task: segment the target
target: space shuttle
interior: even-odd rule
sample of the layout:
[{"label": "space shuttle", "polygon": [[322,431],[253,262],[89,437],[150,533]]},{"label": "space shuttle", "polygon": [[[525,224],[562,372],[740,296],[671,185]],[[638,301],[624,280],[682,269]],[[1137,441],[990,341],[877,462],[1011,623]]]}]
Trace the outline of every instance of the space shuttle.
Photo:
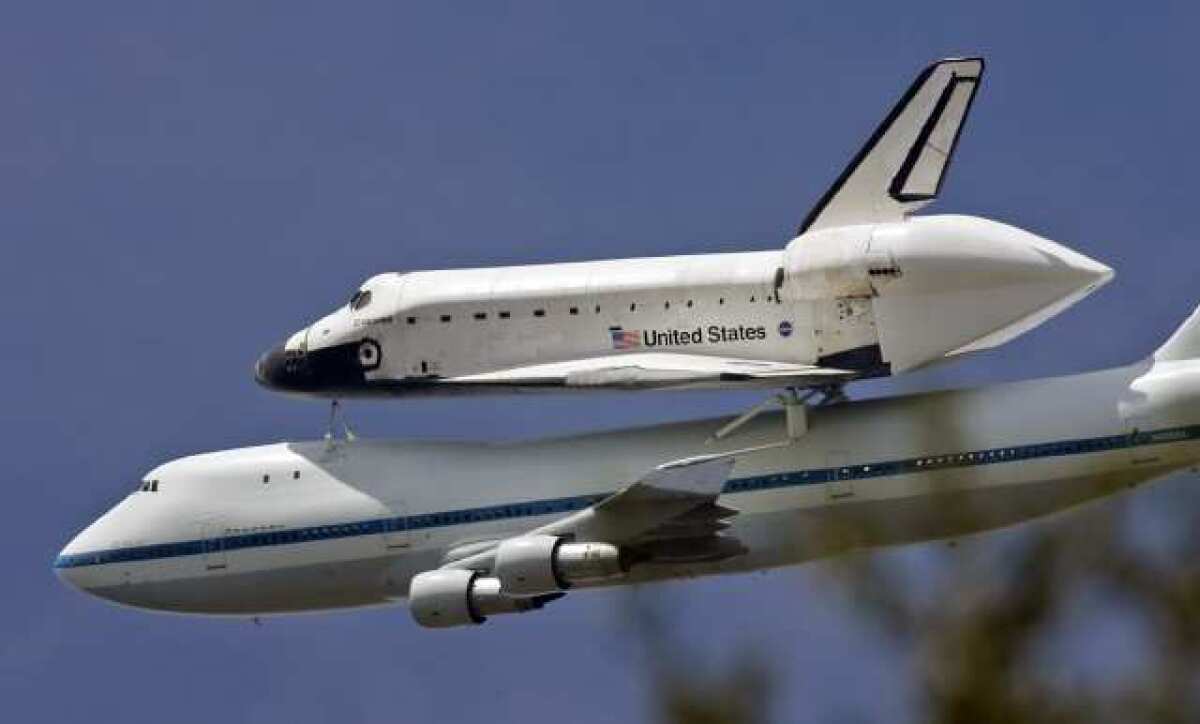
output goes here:
[{"label": "space shuttle", "polygon": [[963,215],[913,215],[938,196],[985,69],[982,57],[940,60],[925,68],[797,229],[797,234],[783,249],[488,268],[383,273],[368,279],[344,304],[261,356],[254,370],[259,383],[274,390],[324,398],[379,397],[532,391],[751,388],[831,390],[853,380],[904,373],[954,356],[995,347],[1029,331],[1084,298],[1113,278],[1112,269],[1060,244],[995,220]]}]

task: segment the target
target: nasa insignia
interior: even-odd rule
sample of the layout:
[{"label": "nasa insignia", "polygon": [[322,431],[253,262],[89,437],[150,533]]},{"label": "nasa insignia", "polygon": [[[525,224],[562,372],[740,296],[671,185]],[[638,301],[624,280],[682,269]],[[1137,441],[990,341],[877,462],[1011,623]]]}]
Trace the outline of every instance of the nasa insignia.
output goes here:
[{"label": "nasa insignia", "polygon": [[784,320],[779,323],[778,332],[781,337],[789,337],[793,331],[793,326],[790,321]]}]

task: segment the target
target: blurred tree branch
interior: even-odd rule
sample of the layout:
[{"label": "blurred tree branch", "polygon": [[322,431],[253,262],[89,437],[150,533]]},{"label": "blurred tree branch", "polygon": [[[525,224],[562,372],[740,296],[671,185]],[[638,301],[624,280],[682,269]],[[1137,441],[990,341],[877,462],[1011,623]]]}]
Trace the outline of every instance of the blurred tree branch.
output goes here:
[{"label": "blurred tree branch", "polygon": [[[881,556],[864,554],[829,563],[828,568],[843,585],[856,610],[889,635],[914,648],[916,655],[918,684],[923,692],[929,720],[943,722],[1037,721],[1042,722],[1200,722],[1200,568],[1200,515],[1194,506],[1172,506],[1155,514],[1179,533],[1158,556],[1139,545],[1124,500],[1116,500],[1028,526],[1018,544],[1006,547],[1002,554],[981,557],[959,548],[944,549],[937,555],[935,595],[913,593],[921,588]],[[1114,687],[1066,688],[1047,674],[1036,658],[1072,615],[1071,604],[1088,590],[1100,590],[1147,622],[1146,665],[1129,667],[1130,673]]]},{"label": "blurred tree branch", "polygon": [[[1200,504],[1191,478],[1175,480],[1147,519],[1135,520],[1128,497],[1113,499],[1019,528],[999,541],[988,534],[920,549],[921,571],[897,562],[898,556],[868,552],[839,557],[818,565],[837,582],[852,611],[884,637],[912,652],[913,676],[925,710],[897,718],[938,722],[1200,722]],[[691,724],[767,721],[778,676],[768,661],[747,645],[724,671],[705,671],[666,613],[645,600],[636,600],[632,618],[651,659],[656,711],[662,721]],[[1046,665],[1047,651],[1063,650],[1063,631],[1083,618],[1086,636],[1099,638],[1103,633],[1079,603],[1095,606],[1095,593],[1103,606],[1112,604],[1120,617],[1143,622],[1141,647],[1119,663],[1120,675],[1114,682],[1077,684],[1076,661]],[[839,541],[863,531],[830,530],[824,533]],[[1160,534],[1157,547],[1144,543],[1148,529]],[[1090,656],[1086,641],[1081,653],[1071,649],[1072,656]]]}]

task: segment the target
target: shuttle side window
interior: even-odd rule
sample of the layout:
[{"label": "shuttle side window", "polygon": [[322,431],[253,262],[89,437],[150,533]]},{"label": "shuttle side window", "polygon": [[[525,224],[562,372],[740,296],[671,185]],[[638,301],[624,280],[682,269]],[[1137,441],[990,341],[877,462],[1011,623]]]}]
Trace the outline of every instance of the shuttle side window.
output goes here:
[{"label": "shuttle side window", "polygon": [[372,295],[371,291],[367,290],[358,290],[351,298],[349,304],[350,308],[356,311],[364,308],[370,303]]}]

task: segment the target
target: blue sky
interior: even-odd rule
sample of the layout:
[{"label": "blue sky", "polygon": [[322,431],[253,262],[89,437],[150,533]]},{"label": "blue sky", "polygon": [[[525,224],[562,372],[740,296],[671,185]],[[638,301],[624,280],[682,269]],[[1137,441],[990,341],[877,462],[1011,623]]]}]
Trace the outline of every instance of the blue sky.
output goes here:
[{"label": "blue sky", "polygon": [[[1096,296],[1004,349],[910,378],[874,384],[862,394],[1061,373],[1127,362],[1150,351],[1200,299],[1194,280],[1195,133],[1200,123],[1194,76],[1195,4],[1123,3],[430,3],[10,4],[0,27],[0,288],[7,314],[0,359],[6,402],[0,415],[8,509],[0,559],[10,576],[0,607],[0,701],[23,722],[98,715],[125,722],[348,721],[456,719],[609,721],[650,716],[651,670],[631,620],[628,592],[573,596],[544,613],[466,631],[422,632],[400,607],[249,623],[158,616],[113,608],[61,587],[48,564],[69,536],[130,490],[149,466],[191,452],[322,434],[326,410],[319,404],[277,397],[254,386],[250,369],[258,352],[346,298],[361,280],[379,271],[779,247],[920,67],[937,56],[980,53],[989,59],[986,80],[936,211],[974,213],[1010,222],[1072,246],[1117,268],[1117,280]],[[756,651],[778,668],[776,714],[783,720],[892,716],[915,705],[909,652],[885,642],[847,606],[819,565],[766,574],[660,586],[631,594],[673,612],[693,667],[714,671],[739,652]],[[351,424],[369,436],[520,437],[731,412],[754,398],[736,394],[424,401],[349,405]]]}]

